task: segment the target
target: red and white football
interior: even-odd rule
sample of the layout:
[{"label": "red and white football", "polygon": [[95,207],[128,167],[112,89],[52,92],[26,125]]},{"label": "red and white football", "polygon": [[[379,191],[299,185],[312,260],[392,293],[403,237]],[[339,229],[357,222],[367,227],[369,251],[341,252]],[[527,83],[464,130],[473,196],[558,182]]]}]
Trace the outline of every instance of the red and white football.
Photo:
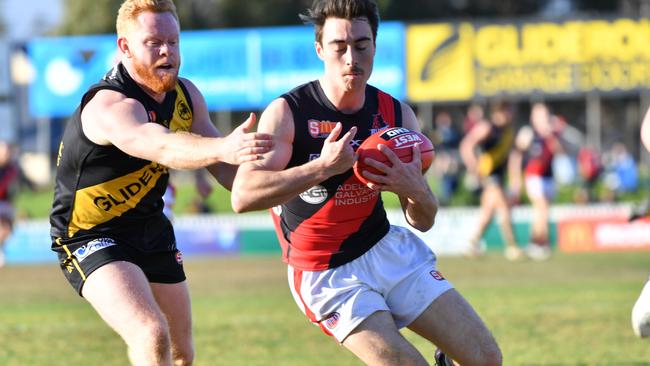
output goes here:
[{"label": "red and white football", "polygon": [[417,144],[420,144],[420,148],[423,174],[428,170],[435,156],[435,150],[431,140],[421,133],[402,127],[393,127],[375,133],[363,141],[357,150],[358,158],[353,167],[354,172],[357,177],[362,183],[367,184],[369,180],[360,173],[365,170],[375,174],[381,174],[383,173],[374,168],[365,164],[365,158],[371,158],[387,165],[391,165],[385,154],[378,150],[378,145],[382,144],[387,146],[394,151],[401,161],[407,163],[412,161],[412,147]]}]

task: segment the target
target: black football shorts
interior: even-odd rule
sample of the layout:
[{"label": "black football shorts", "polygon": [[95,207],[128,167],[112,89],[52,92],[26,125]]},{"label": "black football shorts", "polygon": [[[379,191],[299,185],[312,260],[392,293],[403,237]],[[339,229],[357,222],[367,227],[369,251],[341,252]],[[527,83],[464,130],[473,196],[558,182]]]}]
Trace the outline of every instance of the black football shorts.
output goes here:
[{"label": "black football shorts", "polygon": [[137,248],[108,237],[90,239],[64,240],[53,238],[52,250],[57,253],[61,268],[68,281],[81,297],[83,285],[88,276],[95,270],[108,263],[118,261],[125,261],[133,263],[140,267],[150,282],[159,283],[178,283],[184,281],[186,277],[184,272],[181,252],[176,247],[175,243],[161,243],[155,247],[149,247],[145,250]]}]

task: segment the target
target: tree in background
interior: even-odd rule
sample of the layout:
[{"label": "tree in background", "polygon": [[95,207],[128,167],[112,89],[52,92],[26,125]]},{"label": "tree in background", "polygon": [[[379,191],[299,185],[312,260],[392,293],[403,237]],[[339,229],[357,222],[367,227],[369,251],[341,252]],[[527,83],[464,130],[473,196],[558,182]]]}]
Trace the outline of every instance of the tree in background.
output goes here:
[{"label": "tree in background", "polygon": [[[179,0],[175,2],[181,25],[183,30],[265,26],[299,24],[298,12],[303,11],[311,4],[311,0]],[[64,18],[56,33],[60,35],[91,34],[115,33],[115,18],[122,0],[65,0],[64,7]]]},{"label": "tree in background", "polygon": [[91,1],[83,0],[64,0],[64,17],[61,24],[55,32],[59,35],[95,34],[115,33],[115,23],[117,11],[121,3],[121,0],[95,0]]},{"label": "tree in background", "polygon": [[[311,4],[313,0],[176,0],[176,4],[182,30],[292,25],[301,24],[297,14],[306,10]],[[411,21],[451,18],[462,18],[475,17],[479,18],[520,16],[537,14],[548,5],[549,0],[503,0],[499,1],[485,0],[411,0],[407,2],[399,0],[376,0],[383,19]],[[64,20],[55,33],[61,35],[88,34],[103,34],[115,32],[115,17],[122,0],[64,0]],[[618,9],[621,1],[613,0],[561,0],[569,3],[571,9],[582,12],[612,12]]]}]

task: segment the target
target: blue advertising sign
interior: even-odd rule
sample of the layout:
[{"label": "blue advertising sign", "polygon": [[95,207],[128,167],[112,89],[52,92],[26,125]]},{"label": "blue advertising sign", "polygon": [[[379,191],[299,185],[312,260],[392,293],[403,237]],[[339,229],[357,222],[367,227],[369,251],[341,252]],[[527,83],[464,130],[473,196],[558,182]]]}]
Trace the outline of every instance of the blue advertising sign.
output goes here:
[{"label": "blue advertising sign", "polygon": [[[322,74],[323,66],[315,53],[313,28],[309,26],[280,27],[197,31],[183,31],[181,38],[181,64],[180,75],[189,79],[202,91],[210,110],[233,110],[262,109],[273,99],[301,84],[317,78]],[[116,44],[115,35],[105,35],[36,39],[28,44],[28,52],[36,72],[36,77],[30,88],[30,113],[36,117],[67,117],[73,112],[87,88],[99,80],[116,61]],[[398,22],[384,22],[380,27],[373,74],[369,82],[401,100],[405,95],[405,52],[404,48],[405,26]]]},{"label": "blue advertising sign", "polygon": [[70,115],[78,105],[84,92],[90,86],[98,81],[112,66],[116,61],[116,40],[114,35],[96,35],[94,36],[81,36],[35,39],[27,44],[27,50],[35,71],[35,78],[29,88],[29,105],[30,113],[36,117],[65,117]]}]

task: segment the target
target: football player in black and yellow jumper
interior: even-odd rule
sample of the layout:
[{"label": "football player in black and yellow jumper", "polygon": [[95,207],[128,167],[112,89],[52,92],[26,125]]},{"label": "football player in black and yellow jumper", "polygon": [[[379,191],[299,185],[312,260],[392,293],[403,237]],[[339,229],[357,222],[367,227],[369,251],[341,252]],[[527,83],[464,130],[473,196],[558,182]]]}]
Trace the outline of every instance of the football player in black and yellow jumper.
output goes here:
[{"label": "football player in black and yellow jumper", "polygon": [[253,114],[229,135],[222,138],[210,120],[205,100],[194,84],[178,75],[180,63],[179,41],[180,27],[174,4],[171,0],[125,0],[121,6],[117,18],[117,42],[120,62],[84,95],[78,108],[67,125],[59,150],[54,200],[51,218],[52,249],[58,254],[63,272],[73,287],[126,342],[131,362],[137,365],[184,365],[193,363],[193,349],[189,295],[182,264],[182,255],[177,249],[172,226],[163,213],[162,197],[167,186],[168,169],[194,169],[206,167],[222,185],[230,189],[238,164],[256,159],[271,148],[270,135],[250,132],[256,122]]}]

